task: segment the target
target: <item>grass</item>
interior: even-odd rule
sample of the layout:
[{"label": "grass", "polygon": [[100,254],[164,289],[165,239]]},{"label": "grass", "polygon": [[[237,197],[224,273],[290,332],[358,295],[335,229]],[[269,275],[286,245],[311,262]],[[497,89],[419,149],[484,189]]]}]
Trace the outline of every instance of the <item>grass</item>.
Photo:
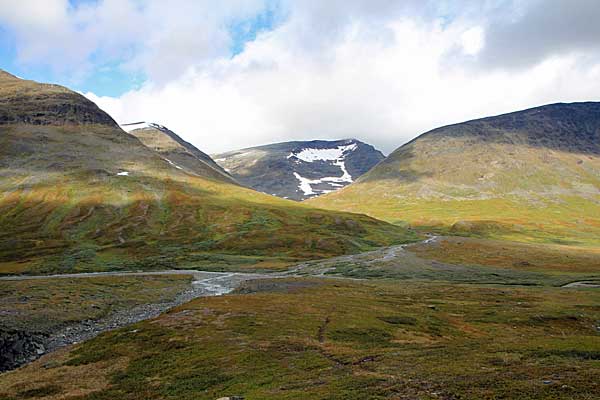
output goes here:
[{"label": "grass", "polygon": [[462,237],[444,237],[431,243],[409,245],[409,250],[421,257],[454,264],[470,264],[526,271],[592,274],[600,273],[600,249],[591,249],[572,246],[549,244],[535,244]]},{"label": "grass", "polygon": [[[600,372],[598,331],[600,292],[594,290],[487,286],[423,282],[372,281],[366,282],[306,279],[288,279],[248,286],[241,294],[195,300],[155,319],[102,335],[67,352],[50,355],[22,369],[0,376],[0,396],[9,399],[24,399],[28,393],[44,390],[52,382],[51,394],[44,398],[109,399],[145,399],[149,398],[206,399],[237,395],[250,399],[371,399],[395,398],[445,399],[593,399],[599,390],[597,379]],[[98,383],[95,389],[84,379],[92,370]]]},{"label": "grass", "polygon": [[191,277],[183,275],[160,275],[162,276],[107,277],[12,281],[2,281],[0,285],[0,321],[0,329],[13,329],[34,332],[50,332],[66,324],[91,319],[98,319],[120,310],[126,310],[138,305],[172,300],[181,292],[189,287]]}]

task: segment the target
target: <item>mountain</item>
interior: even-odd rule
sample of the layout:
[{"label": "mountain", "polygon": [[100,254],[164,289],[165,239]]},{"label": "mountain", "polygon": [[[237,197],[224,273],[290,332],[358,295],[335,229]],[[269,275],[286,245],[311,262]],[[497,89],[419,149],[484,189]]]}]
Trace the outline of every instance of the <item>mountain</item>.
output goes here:
[{"label": "mountain", "polygon": [[94,103],[89,101],[84,97],[78,94],[58,85],[39,83],[20,79],[0,69],[0,124],[60,125],[69,124],[79,125],[96,124],[117,127],[116,122],[107,114],[98,108]]},{"label": "mountain", "polygon": [[235,183],[232,177],[209,156],[181,138],[171,130],[159,124],[142,122],[123,124],[120,127],[125,131],[135,136],[145,145],[156,152],[170,164],[179,169],[202,176],[208,176],[231,183]]},{"label": "mountain", "polygon": [[259,193],[232,183],[221,174],[215,175],[215,169],[197,168],[178,159],[166,162],[163,148],[157,152],[146,146],[136,137],[123,131],[112,118],[83,96],[62,87],[23,80],[2,72],[0,78],[1,121],[0,128],[0,273],[40,273],[118,269],[140,269],[203,265],[215,269],[239,268],[257,265],[261,268],[280,268],[291,261],[359,251],[371,247],[413,238],[411,233],[367,216],[324,211]]},{"label": "mountain", "polygon": [[215,155],[215,160],[229,172],[238,182],[262,192],[289,199],[302,200],[334,191],[349,184],[386,157],[372,146],[354,139],[330,141],[323,140],[286,142],[244,149]]},{"label": "mountain", "polygon": [[359,212],[394,222],[407,222],[416,226],[437,227],[457,233],[479,234],[531,238],[566,243],[597,243],[600,231],[600,103],[554,104],[438,128],[423,134],[394,151],[386,160],[343,190],[312,200],[311,205],[332,209]]}]

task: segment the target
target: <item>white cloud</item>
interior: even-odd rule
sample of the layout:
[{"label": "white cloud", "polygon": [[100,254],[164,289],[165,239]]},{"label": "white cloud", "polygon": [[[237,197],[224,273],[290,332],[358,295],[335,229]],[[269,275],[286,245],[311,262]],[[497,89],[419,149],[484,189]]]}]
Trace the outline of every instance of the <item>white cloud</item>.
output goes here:
[{"label": "white cloud", "polygon": [[271,31],[261,33],[234,58],[228,53],[233,40],[227,27],[231,22],[250,18],[263,11],[276,0],[224,1],[196,0],[159,1],[105,0],[72,8],[66,0],[21,0],[14,13],[6,0],[0,0],[0,23],[11,26],[17,37],[19,57],[24,62],[44,63],[75,73],[85,73],[99,61],[116,60],[126,68],[145,74],[149,80],[139,89],[114,98],[86,94],[120,122],[147,120],[168,126],[204,151],[214,152],[284,140],[353,137],[370,142],[388,152],[421,132],[446,124],[558,101],[597,100],[600,89],[600,62],[597,19],[600,15],[600,5],[594,0],[579,0],[569,7],[559,0],[462,2],[373,0],[282,0],[277,12],[287,17]]},{"label": "white cloud", "polygon": [[163,86],[147,85],[118,99],[94,99],[120,122],[148,120],[166,125],[205,151],[216,152],[277,141],[302,139],[354,137],[372,143],[388,152],[422,132],[441,125],[558,101],[593,100],[600,91],[599,60],[585,66],[575,54],[553,57],[518,71],[477,69],[475,62],[453,55],[456,48],[464,49],[464,53],[475,55],[484,45],[482,28],[467,21],[459,21],[450,24],[397,17],[380,26],[368,25],[359,21],[347,23],[326,46],[297,46],[302,40],[296,26],[303,24],[292,16],[290,20],[274,31],[262,34],[235,58],[219,58],[199,68],[191,68],[187,73]]},{"label": "white cloud", "polygon": [[232,0],[217,2],[210,0],[145,0],[102,0],[95,2],[82,2],[75,6],[67,0],[19,0],[17,4],[12,0],[0,0],[0,26],[10,29],[16,39],[17,61],[24,64],[45,65],[60,73],[81,76],[90,75],[94,66],[115,62],[127,69],[143,71],[151,81],[162,83],[186,71],[189,66],[227,55],[231,44],[228,29],[228,24],[254,15],[265,7],[265,0]]},{"label": "white cloud", "polygon": [[484,32],[483,27],[477,26],[472,28],[471,28],[462,33],[461,38],[461,42],[464,53],[468,55],[476,55],[484,46]]}]

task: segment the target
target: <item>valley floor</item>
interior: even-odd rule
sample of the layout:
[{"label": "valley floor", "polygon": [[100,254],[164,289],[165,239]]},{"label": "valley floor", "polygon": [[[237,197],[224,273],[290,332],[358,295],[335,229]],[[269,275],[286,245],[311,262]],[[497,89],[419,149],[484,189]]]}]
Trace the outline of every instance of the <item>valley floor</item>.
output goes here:
[{"label": "valley floor", "polygon": [[167,271],[150,274],[100,275],[1,281],[2,329],[52,331],[78,321],[96,321],[145,304],[170,304],[189,288],[192,273],[200,294],[218,294],[239,287],[226,296],[196,298],[154,318],[104,333],[92,339],[46,355],[23,368],[0,375],[0,399],[216,399],[227,395],[252,399],[596,399],[600,389],[600,292],[595,286],[600,280],[599,258],[594,251],[452,237],[432,237],[419,244],[396,246],[356,255],[303,263],[287,272],[269,275],[203,273],[198,271]]}]

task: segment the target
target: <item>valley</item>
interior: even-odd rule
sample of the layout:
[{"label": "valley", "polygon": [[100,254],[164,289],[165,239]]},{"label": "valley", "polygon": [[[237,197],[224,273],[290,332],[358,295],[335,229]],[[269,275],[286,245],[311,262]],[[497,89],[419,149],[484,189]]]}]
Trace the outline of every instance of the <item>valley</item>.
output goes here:
[{"label": "valley", "polygon": [[600,230],[599,103],[555,104],[435,129],[398,148],[387,158],[372,146],[357,140],[286,142],[223,153],[214,158],[159,123],[135,122],[120,125],[87,98],[63,87],[23,80],[0,70],[0,290],[0,400],[205,399],[595,399],[600,389]]},{"label": "valley", "polygon": [[[191,264],[219,265],[221,270],[282,268],[301,260],[363,251],[390,244],[418,240],[418,236],[409,230],[365,216],[341,212],[327,212],[303,204],[293,203],[240,186],[196,149],[178,139],[170,130],[153,128],[134,130],[143,140],[120,129],[110,116],[82,96],[65,88],[19,79],[0,70],[0,96],[9,103],[22,106],[3,110],[8,114],[0,124],[0,225],[0,274],[43,274],[122,270],[185,268]],[[159,138],[147,146],[142,143],[149,131]],[[70,103],[76,104],[64,110],[58,106]],[[39,112],[32,112],[33,104],[38,104]]]}]

